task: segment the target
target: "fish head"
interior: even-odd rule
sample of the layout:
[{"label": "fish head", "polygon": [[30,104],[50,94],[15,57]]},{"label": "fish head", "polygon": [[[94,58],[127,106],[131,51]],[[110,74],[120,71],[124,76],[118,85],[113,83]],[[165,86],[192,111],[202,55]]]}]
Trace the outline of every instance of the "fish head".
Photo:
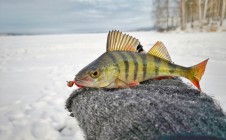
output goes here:
[{"label": "fish head", "polygon": [[75,77],[75,84],[79,87],[93,87],[97,88],[106,87],[112,83],[116,78],[118,74],[118,68],[112,64],[100,63],[100,61],[96,60],[85,67],[80,71],[78,73]]}]

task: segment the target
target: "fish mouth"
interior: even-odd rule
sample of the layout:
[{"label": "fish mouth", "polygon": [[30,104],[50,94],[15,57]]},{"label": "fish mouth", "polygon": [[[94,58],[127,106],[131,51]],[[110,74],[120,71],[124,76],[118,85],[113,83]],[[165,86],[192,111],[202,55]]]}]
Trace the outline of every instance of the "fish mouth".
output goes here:
[{"label": "fish mouth", "polygon": [[83,80],[87,78],[85,77],[86,78],[81,78],[75,77],[74,81],[76,86],[81,87],[90,87],[89,84],[90,86],[90,82],[86,80]]},{"label": "fish mouth", "polygon": [[76,83],[75,84],[78,88],[82,88],[83,86]]}]

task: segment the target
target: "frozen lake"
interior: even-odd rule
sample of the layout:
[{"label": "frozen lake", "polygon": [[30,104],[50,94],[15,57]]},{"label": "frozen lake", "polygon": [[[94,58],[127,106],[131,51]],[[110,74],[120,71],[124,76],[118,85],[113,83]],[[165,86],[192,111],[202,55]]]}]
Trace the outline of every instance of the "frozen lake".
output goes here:
[{"label": "frozen lake", "polygon": [[[107,33],[102,33],[98,34],[85,34],[63,35],[48,35],[26,36],[1,36],[0,39],[0,124],[0,139],[27,139],[31,140],[40,139],[82,139],[82,133],[74,119],[68,116],[69,113],[64,109],[65,101],[74,89],[66,86],[66,80],[73,80],[75,74],[82,68],[100,55],[105,52]],[[226,85],[226,33],[221,32],[215,33],[167,33],[145,32],[131,32],[129,34],[139,39],[146,51],[157,41],[161,41],[165,44],[174,63],[185,66],[191,66],[209,58],[205,73],[200,83],[200,85],[203,91],[217,100],[226,112],[226,95],[225,91]]]}]

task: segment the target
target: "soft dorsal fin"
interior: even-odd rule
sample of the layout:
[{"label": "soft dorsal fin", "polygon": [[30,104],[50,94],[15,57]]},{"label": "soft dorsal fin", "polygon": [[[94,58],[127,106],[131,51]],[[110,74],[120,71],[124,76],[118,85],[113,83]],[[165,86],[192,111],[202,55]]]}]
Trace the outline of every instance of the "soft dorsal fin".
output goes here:
[{"label": "soft dorsal fin", "polygon": [[118,31],[114,30],[116,31],[111,31],[108,33],[107,44],[106,51],[130,51],[137,52],[138,50],[138,45],[141,43],[138,41],[139,40],[135,38],[126,34],[121,34],[123,33]]},{"label": "soft dorsal fin", "polygon": [[148,52],[148,54],[158,57],[167,61],[172,62],[169,54],[165,46],[161,41],[157,41],[154,45]]}]

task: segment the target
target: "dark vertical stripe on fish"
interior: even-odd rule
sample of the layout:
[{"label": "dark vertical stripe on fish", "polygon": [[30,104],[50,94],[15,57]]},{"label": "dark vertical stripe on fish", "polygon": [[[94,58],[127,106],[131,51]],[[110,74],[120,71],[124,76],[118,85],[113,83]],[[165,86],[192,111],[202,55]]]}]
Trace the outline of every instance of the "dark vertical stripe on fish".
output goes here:
[{"label": "dark vertical stripe on fish", "polygon": [[133,79],[135,82],[137,78],[138,68],[138,62],[134,53],[130,52],[132,53],[129,53],[132,59],[133,59],[134,69],[134,75]]},{"label": "dark vertical stripe on fish", "polygon": [[112,60],[113,63],[115,63],[117,68],[118,68],[118,69],[120,73],[120,69],[116,59],[116,56],[114,54],[110,53],[108,53],[108,57]]},{"label": "dark vertical stripe on fish", "polygon": [[171,74],[175,72],[177,66],[171,63],[168,63],[169,71]]},{"label": "dark vertical stripe on fish", "polygon": [[146,64],[147,59],[146,61],[147,57],[146,59],[146,54],[141,54],[140,56],[142,60],[143,68],[143,81],[146,77],[147,71],[147,62]]},{"label": "dark vertical stripe on fish", "polygon": [[124,53],[122,52],[118,52],[118,54],[122,57],[125,67],[125,79],[128,80],[129,72],[129,64],[128,59]]},{"label": "dark vertical stripe on fish", "polygon": [[155,76],[158,76],[159,74],[160,61],[162,60],[158,59],[160,58],[154,57],[154,61],[155,67],[154,66],[155,70]]}]

